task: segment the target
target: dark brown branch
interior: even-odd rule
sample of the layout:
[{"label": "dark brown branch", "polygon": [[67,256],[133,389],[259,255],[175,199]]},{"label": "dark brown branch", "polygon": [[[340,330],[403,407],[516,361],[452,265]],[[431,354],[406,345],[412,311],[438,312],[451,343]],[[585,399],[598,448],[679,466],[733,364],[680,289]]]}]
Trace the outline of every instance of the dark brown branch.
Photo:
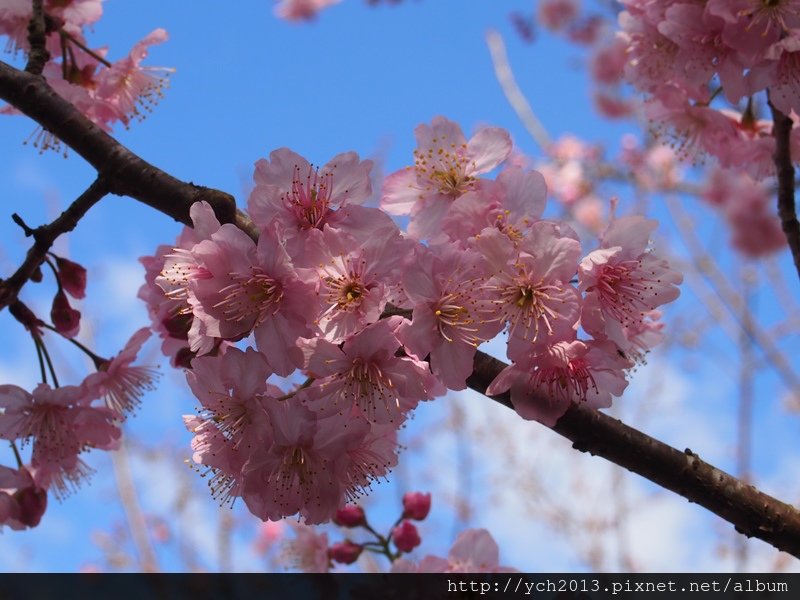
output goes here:
[{"label": "dark brown branch", "polygon": [[797,218],[795,203],[795,186],[794,177],[795,173],[791,157],[790,140],[793,121],[773,105],[770,100],[770,106],[773,117],[773,133],[776,143],[774,158],[778,182],[777,198],[778,202],[778,215],[791,252],[796,269],[800,277],[800,223]]},{"label": "dark brown branch", "polygon": [[[765,494],[704,462],[689,450],[681,452],[597,411],[573,405],[552,429],[570,439],[576,449],[603,457],[632,471],[703,506],[732,523],[742,533],[762,539],[800,558],[800,513],[792,507]],[[11,103],[58,137],[82,156],[107,179],[113,193],[128,195],[183,223],[189,223],[189,208],[194,201],[209,200],[221,222],[234,222],[256,240],[259,233],[247,216],[235,210],[232,197],[225,193],[184,183],[140,159],[83,117],[76,109],[59,97],[41,80],[16,70],[0,62],[0,97]],[[482,393],[505,365],[479,351],[475,358],[474,371],[467,382],[471,388]],[[510,407],[510,399],[507,394],[492,399]]]},{"label": "dark brown branch", "polygon": [[37,122],[88,161],[108,183],[110,193],[129,196],[185,224],[189,224],[189,208],[194,202],[209,201],[221,223],[234,223],[253,237],[257,237],[257,231],[248,218],[236,209],[234,197],[224,192],[181,181],[145,161],[127,149],[89,120],[72,105],[60,96],[41,78],[16,69],[0,60],[0,97]]},{"label": "dark brown branch", "polygon": [[50,223],[32,230],[17,216],[16,222],[23,224],[27,235],[34,238],[34,244],[29,250],[21,266],[7,280],[0,280],[0,311],[15,301],[20,290],[40,266],[56,239],[62,234],[73,230],[81,219],[91,207],[110,192],[107,183],[103,178],[99,178],[92,183],[90,187],[73,202],[60,216]]},{"label": "dark brown branch", "polygon": [[25,71],[33,75],[38,76],[42,74],[44,68],[50,57],[50,55],[46,47],[46,37],[47,33],[43,5],[43,0],[33,0],[32,5],[32,14],[28,26],[28,41],[30,46],[30,50],[28,60]]},{"label": "dark brown branch", "polygon": [[[595,410],[573,404],[552,429],[573,442],[573,448],[601,457],[625,468],[708,509],[734,525],[737,531],[749,537],[757,537],[779,549],[800,558],[800,511],[793,507],[761,492],[755,488],[705,462],[689,449],[682,452],[624,424],[620,421]],[[502,362],[479,351],[475,357],[473,373],[467,381],[470,388],[484,394],[488,386],[506,365]],[[512,407],[509,393],[491,398],[507,407]]]}]

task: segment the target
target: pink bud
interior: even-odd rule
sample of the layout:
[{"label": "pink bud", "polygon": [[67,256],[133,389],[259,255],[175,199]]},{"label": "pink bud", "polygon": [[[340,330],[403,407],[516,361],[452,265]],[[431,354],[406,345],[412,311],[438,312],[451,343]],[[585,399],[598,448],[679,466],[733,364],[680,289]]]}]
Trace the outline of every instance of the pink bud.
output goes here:
[{"label": "pink bud", "polygon": [[18,520],[24,525],[28,527],[34,527],[38,525],[47,507],[47,491],[38,487],[30,486],[19,490],[13,495],[19,507],[19,515]]},{"label": "pink bud", "polygon": [[408,518],[416,520],[424,520],[429,513],[431,505],[431,493],[424,494],[419,492],[410,492],[403,495],[402,501],[404,510],[402,516],[404,518]]},{"label": "pink bud", "polygon": [[66,337],[74,337],[80,331],[80,321],[81,313],[71,307],[67,298],[63,290],[59,290],[54,299],[51,311],[51,318],[53,325],[57,331]]},{"label": "pink bud", "polygon": [[421,539],[415,526],[409,520],[403,520],[399,525],[392,530],[392,537],[395,545],[401,552],[410,552],[421,543]]},{"label": "pink bud", "polygon": [[331,545],[328,550],[328,555],[333,561],[344,564],[352,564],[358,559],[363,549],[361,545],[356,544],[348,540]]},{"label": "pink bud", "polygon": [[366,521],[364,509],[357,505],[346,505],[346,506],[336,511],[332,521],[338,525],[344,527],[357,527],[363,525]]},{"label": "pink bud", "polygon": [[56,257],[56,262],[59,273],[59,279],[64,290],[73,297],[77,299],[81,299],[85,297],[85,292],[87,280],[87,273],[86,269],[77,263],[61,257]]}]

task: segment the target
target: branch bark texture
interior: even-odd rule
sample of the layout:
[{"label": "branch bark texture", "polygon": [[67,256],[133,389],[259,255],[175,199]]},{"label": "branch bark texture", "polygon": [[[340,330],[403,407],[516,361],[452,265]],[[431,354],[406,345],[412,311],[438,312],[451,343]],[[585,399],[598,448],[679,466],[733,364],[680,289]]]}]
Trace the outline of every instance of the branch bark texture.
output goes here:
[{"label": "branch bark texture", "polygon": [[774,158],[778,183],[778,215],[791,252],[796,269],[800,277],[800,223],[797,218],[795,200],[795,185],[794,178],[795,172],[792,161],[790,142],[793,120],[770,103],[773,119],[773,133],[776,143]]},{"label": "branch bark texture", "polygon": [[[688,449],[682,452],[648,436],[607,415],[581,406],[573,405],[552,429],[572,441],[575,448],[604,458],[642,476],[699,504],[730,522],[743,534],[763,539],[777,548],[800,557],[800,511],[713,467]],[[40,78],[18,71],[0,61],[0,97],[13,105],[55,135],[93,165],[111,193],[128,195],[183,223],[189,223],[189,208],[195,201],[204,200],[211,202],[220,221],[234,223],[256,239],[259,233],[246,215],[236,210],[230,194],[180,181],[136,156],[81,115],[73,106],[62,99]],[[479,351],[475,359],[473,372],[467,382],[470,388],[483,394],[505,364]],[[508,407],[512,407],[509,394],[491,398]]]}]

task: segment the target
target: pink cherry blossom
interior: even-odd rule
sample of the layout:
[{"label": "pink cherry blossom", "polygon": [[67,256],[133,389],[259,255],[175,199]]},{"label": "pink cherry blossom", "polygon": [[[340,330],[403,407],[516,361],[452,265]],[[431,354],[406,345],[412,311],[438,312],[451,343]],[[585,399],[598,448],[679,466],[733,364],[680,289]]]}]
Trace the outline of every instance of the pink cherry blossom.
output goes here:
[{"label": "pink cherry blossom", "polygon": [[141,62],[148,56],[148,48],[153,45],[162,43],[169,38],[165,29],[156,29],[134,45],[127,57],[98,72],[96,79],[96,97],[105,101],[115,108],[119,119],[126,125],[134,118],[144,118],[140,108],[147,112],[163,97],[162,90],[166,83],[165,75],[172,70],[164,67],[142,67]]},{"label": "pink cherry blossom", "polygon": [[83,386],[65,386],[54,389],[45,384],[39,384],[32,394],[14,385],[0,385],[0,405],[3,409],[0,419],[0,438],[8,440],[22,440],[33,444],[31,465],[37,472],[37,481],[44,487],[54,487],[57,494],[63,495],[87,476],[87,469],[78,456],[84,449],[95,448],[109,450],[117,447],[121,433],[115,422],[117,414],[109,409],[88,406],[93,397]]},{"label": "pink cherry blossom", "polygon": [[349,465],[348,450],[359,446],[369,428],[366,421],[356,418],[344,418],[337,416],[322,418],[295,399],[283,400],[264,398],[261,402],[268,413],[271,426],[268,436],[271,443],[254,452],[245,468],[242,496],[250,511],[263,520],[276,520],[299,513],[307,524],[316,524],[328,521],[343,504],[350,493],[347,469]]},{"label": "pink cherry blossom", "polygon": [[62,257],[56,256],[55,258],[59,276],[59,280],[64,290],[75,299],[83,299],[85,296],[87,277],[86,269],[79,264]]},{"label": "pink cherry blossom", "polygon": [[340,526],[349,528],[361,526],[366,523],[366,518],[364,510],[361,506],[349,504],[337,510],[332,520],[336,524]]},{"label": "pink cherry blossom", "polygon": [[558,31],[563,29],[572,24],[577,18],[580,12],[580,0],[540,0],[537,5],[537,21],[544,27],[553,31]]},{"label": "pink cherry blossom", "polygon": [[370,422],[399,424],[403,421],[407,412],[415,407],[419,401],[432,398],[435,393],[443,391],[428,369],[427,363],[408,356],[400,357],[395,354],[401,345],[394,333],[403,317],[392,317],[380,321],[366,328],[354,337],[346,341],[341,347],[323,340],[318,340],[311,352],[307,368],[312,377],[316,378],[314,385],[305,390],[306,396],[314,401],[314,406],[322,415],[332,410],[349,415],[353,407]]},{"label": "pink cherry blossom", "polygon": [[657,258],[649,248],[649,236],[657,225],[656,221],[646,219],[640,216],[629,216],[612,221],[601,239],[601,247],[585,257],[579,264],[579,288],[585,295],[580,324],[589,333],[598,339],[603,339],[607,336],[609,323],[615,322],[625,327],[640,323],[646,313],[677,298],[680,293],[678,286],[682,280],[682,275],[671,269],[665,260]]},{"label": "pink cherry blossom", "polygon": [[188,253],[190,258],[179,269],[165,265],[165,288],[187,279],[187,294],[194,318],[204,325],[205,333],[196,339],[190,330],[191,350],[202,350],[201,342],[208,336],[236,341],[254,332],[257,347],[267,358],[272,369],[280,375],[287,375],[302,364],[302,353],[296,345],[299,336],[309,336],[313,333],[307,321],[308,314],[315,314],[318,300],[312,287],[300,279],[283,244],[276,224],[262,231],[257,245],[241,230],[230,223],[222,226],[207,239],[199,242]]},{"label": "pink cherry blossom", "polygon": [[[360,242],[344,231],[325,227],[323,231],[316,230],[310,233],[305,244],[305,263],[311,265],[304,279],[315,286],[321,306],[321,312],[315,318],[324,339],[337,343],[351,336],[367,325],[378,320],[389,298],[393,284],[400,279],[402,262],[411,251],[412,242],[401,237],[398,228],[390,222],[385,227],[371,231],[370,238]],[[306,315],[313,317],[309,310]]]},{"label": "pink cherry blossom", "polygon": [[427,239],[439,232],[441,222],[454,200],[465,193],[476,189],[480,184],[477,176],[492,170],[508,157],[512,148],[511,140],[507,132],[498,128],[486,128],[479,130],[468,142],[457,124],[442,117],[436,117],[430,126],[422,124],[415,129],[417,148],[414,152],[415,166],[397,172],[387,177],[382,190],[381,208],[391,214],[399,215],[410,214],[409,235],[419,239]]},{"label": "pink cherry blossom", "polygon": [[37,484],[27,469],[23,467],[16,470],[0,465],[0,529],[4,524],[15,530],[36,527],[39,523],[47,507],[47,491]]},{"label": "pink cherry blossom", "polygon": [[419,357],[430,355],[431,369],[447,388],[455,390],[466,389],[465,381],[472,370],[472,361],[478,344],[494,337],[504,326],[493,316],[495,296],[485,287],[490,275],[485,259],[475,251],[460,251],[449,244],[419,248],[416,261],[408,267],[403,278],[404,289],[414,308],[412,322],[399,328],[398,336],[409,352]]},{"label": "pink cherry blossom", "polygon": [[158,375],[157,370],[151,367],[143,366],[132,366],[142,346],[149,338],[152,332],[147,328],[142,328],[134,334],[120,353],[112,359],[100,362],[98,366],[98,372],[90,375],[83,381],[83,386],[93,389],[92,395],[105,397],[106,405],[122,417],[139,405],[141,398],[145,392],[155,389],[154,383]]},{"label": "pink cherry blossom", "polygon": [[330,568],[330,563],[328,555],[328,540],[326,532],[316,533],[315,528],[296,522],[289,523],[295,534],[294,539],[286,541],[284,549],[284,557],[291,566],[303,572],[310,573],[326,573]]},{"label": "pink cherry blossom", "polygon": [[533,224],[516,246],[507,237],[492,229],[486,230],[475,244],[486,258],[494,274],[486,285],[496,292],[497,298],[493,300],[495,318],[508,325],[509,335],[509,357],[515,360],[529,351],[532,345],[545,343],[554,336],[558,338],[576,327],[579,316],[580,298],[576,289],[569,283],[576,272],[581,249],[574,233],[566,227],[551,222],[541,221]]},{"label": "pink cherry blossom", "polygon": [[518,572],[514,568],[499,566],[499,547],[487,530],[483,529],[471,529],[463,532],[459,535],[449,552],[448,558],[444,558],[428,555],[416,565],[410,561],[402,559],[396,561],[391,572],[445,573],[503,573]]},{"label": "pink cherry blossom", "polygon": [[490,385],[487,391],[487,395],[496,395],[510,390],[512,403],[516,412],[525,420],[536,420],[552,428],[572,403],[585,403],[592,408],[603,408],[611,406],[611,396],[620,396],[627,386],[624,371],[632,367],[633,363],[618,352],[618,347],[612,342],[585,342],[574,340],[558,342],[540,351],[529,355],[525,360],[505,368]]},{"label": "pink cherry blossom", "polygon": [[[212,208],[207,202],[196,202],[190,209],[193,228],[185,227],[177,239],[174,247],[162,246],[157,247],[155,256],[141,257],[140,261],[145,268],[145,284],[139,289],[138,297],[146,302],[153,328],[163,340],[162,351],[166,356],[170,356],[173,367],[179,364],[188,368],[195,353],[208,354],[225,347],[220,340],[207,335],[205,328],[193,318],[191,306],[188,301],[188,281],[197,274],[197,266],[189,251],[200,241],[208,238],[221,227]],[[188,338],[191,332],[196,351],[190,350]]]},{"label": "pink cherry blossom", "polygon": [[262,405],[261,396],[267,394],[273,397],[283,396],[281,389],[266,383],[272,372],[264,356],[251,347],[244,352],[232,346],[222,357],[197,357],[192,362],[192,369],[186,372],[187,381],[192,391],[201,403],[200,416],[215,425],[232,444],[233,448],[255,448],[270,441],[265,437],[269,428],[266,413]]},{"label": "pink cherry blossom", "polygon": [[[254,222],[262,228],[267,227],[274,219],[280,223],[284,234],[290,241],[299,237],[298,244],[304,239],[306,233],[313,229],[322,229],[325,224],[337,227],[350,214],[339,209],[363,203],[371,194],[370,172],[374,163],[369,160],[361,161],[355,152],[340,153],[321,167],[313,166],[303,157],[287,148],[281,148],[270,153],[269,160],[261,159],[256,162],[254,176],[255,186],[248,200],[248,211]],[[290,244],[289,250],[294,258],[298,249]]]}]

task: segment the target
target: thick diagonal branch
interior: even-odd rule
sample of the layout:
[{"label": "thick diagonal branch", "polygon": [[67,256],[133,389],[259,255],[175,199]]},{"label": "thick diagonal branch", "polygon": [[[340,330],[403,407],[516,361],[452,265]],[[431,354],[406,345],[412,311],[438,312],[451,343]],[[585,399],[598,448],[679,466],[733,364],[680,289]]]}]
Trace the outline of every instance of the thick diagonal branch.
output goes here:
[{"label": "thick diagonal branch", "polygon": [[[800,511],[765,494],[706,463],[689,450],[681,452],[599,412],[573,405],[552,429],[570,439],[576,449],[594,454],[626,468],[705,507],[730,522],[743,534],[763,539],[779,549],[800,557]],[[0,97],[10,102],[70,146],[94,166],[105,177],[109,177],[112,193],[126,194],[184,223],[189,222],[189,209],[194,200],[210,200],[222,222],[235,223],[254,238],[258,237],[257,231],[246,215],[234,211],[231,197],[225,193],[184,183],[140,159],[87,120],[39,80],[0,62]],[[505,364],[478,351],[468,385],[482,394]],[[492,398],[510,408],[511,404],[508,394]]]},{"label": "thick diagonal branch", "polygon": [[181,181],[147,162],[126,148],[88,119],[70,103],[57,94],[42,78],[16,69],[0,60],[0,97],[34,120],[89,162],[108,183],[110,193],[129,196],[154,208],[178,221],[189,224],[189,207],[197,201],[208,201],[221,223],[236,223],[252,236],[255,231],[248,219],[236,209],[234,197],[224,192]]},{"label": "thick diagonal branch", "polygon": [[797,218],[795,202],[795,186],[794,177],[795,173],[792,161],[790,140],[794,121],[769,102],[773,117],[773,133],[776,143],[774,158],[778,183],[777,197],[778,201],[778,215],[791,252],[796,269],[800,277],[800,223]]},{"label": "thick diagonal branch", "polygon": [[[737,531],[749,537],[757,537],[788,553],[800,558],[800,511],[793,507],[761,492],[755,488],[705,462],[689,449],[682,452],[596,410],[573,404],[551,429],[572,441],[575,449],[599,456],[642,476],[708,509],[734,525]],[[467,382],[470,388],[484,394],[488,386],[506,365],[501,361],[479,351],[474,359],[474,370]],[[491,398],[508,407],[512,407],[509,392]]]}]

